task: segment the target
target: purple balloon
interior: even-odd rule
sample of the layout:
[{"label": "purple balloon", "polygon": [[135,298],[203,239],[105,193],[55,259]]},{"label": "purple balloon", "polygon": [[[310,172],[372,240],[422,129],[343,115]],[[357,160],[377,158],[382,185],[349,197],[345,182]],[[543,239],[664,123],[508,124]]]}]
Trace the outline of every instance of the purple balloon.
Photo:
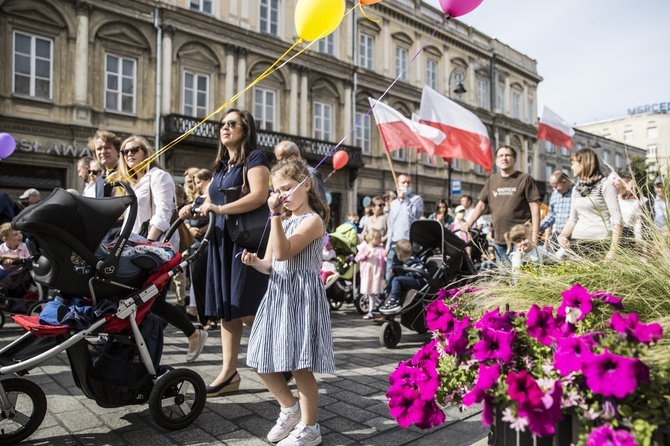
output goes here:
[{"label": "purple balloon", "polygon": [[476,8],[481,4],[483,0],[440,0],[440,5],[444,13],[452,17],[458,17],[466,14],[472,11]]},{"label": "purple balloon", "polygon": [[14,138],[10,134],[6,133],[0,133],[0,159],[9,157],[14,151],[16,146],[16,142]]}]

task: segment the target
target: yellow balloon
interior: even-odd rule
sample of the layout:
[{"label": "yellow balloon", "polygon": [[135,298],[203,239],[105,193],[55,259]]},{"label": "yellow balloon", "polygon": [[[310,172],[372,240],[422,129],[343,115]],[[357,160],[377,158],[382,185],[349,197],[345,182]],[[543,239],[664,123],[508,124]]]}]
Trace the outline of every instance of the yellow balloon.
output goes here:
[{"label": "yellow balloon", "polygon": [[326,36],[334,31],[339,25],[342,20],[345,10],[345,0],[298,0],[295,12],[295,24],[297,33],[304,41],[312,41]]}]

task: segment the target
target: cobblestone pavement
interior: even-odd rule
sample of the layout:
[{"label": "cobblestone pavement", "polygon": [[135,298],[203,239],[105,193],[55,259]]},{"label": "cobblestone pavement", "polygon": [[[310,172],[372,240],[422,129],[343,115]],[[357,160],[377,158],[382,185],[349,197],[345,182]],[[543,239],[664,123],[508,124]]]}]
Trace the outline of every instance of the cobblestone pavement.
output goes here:
[{"label": "cobblestone pavement", "polygon": [[[244,363],[249,329],[245,329],[238,370],[242,378],[240,390],[235,394],[209,399],[201,416],[190,427],[177,431],[169,431],[154,425],[146,405],[109,409],[100,408],[94,401],[86,398],[74,384],[66,356],[62,354],[32,371],[28,378],[39,384],[47,395],[48,412],[41,426],[24,444],[45,445],[174,445],[268,445],[265,436],[274,423],[280,408],[257,377]],[[337,373],[333,375],[317,375],[320,394],[318,419],[322,429],[323,445],[430,445],[453,446],[482,444],[487,432],[481,425],[479,408],[460,413],[454,406],[447,409],[447,421],[443,426],[426,431],[415,428],[401,429],[390,416],[384,395],[388,387],[388,376],[402,360],[409,358],[430,337],[412,332],[404,328],[400,344],[394,350],[381,347],[379,340],[379,326],[362,319],[353,307],[345,305],[341,310],[332,312],[332,317]],[[192,366],[185,363],[186,339],[172,327],[167,327],[162,364],[180,368],[189,367],[201,374],[207,384],[214,379],[220,368],[220,352],[219,331],[213,331],[201,356]],[[10,320],[0,331],[0,346],[4,346],[23,332]]]}]

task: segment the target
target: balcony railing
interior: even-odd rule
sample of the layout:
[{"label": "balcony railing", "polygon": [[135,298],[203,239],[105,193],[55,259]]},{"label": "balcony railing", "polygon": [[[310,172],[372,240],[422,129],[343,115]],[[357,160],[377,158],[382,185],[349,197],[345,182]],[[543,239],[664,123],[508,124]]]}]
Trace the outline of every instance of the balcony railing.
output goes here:
[{"label": "balcony railing", "polygon": [[[330,142],[283,133],[263,130],[257,130],[258,138],[257,145],[264,150],[272,152],[276,144],[283,140],[290,140],[296,143],[300,149],[303,157],[312,164],[318,162],[336,145]],[[163,117],[164,139],[173,140],[197,125],[200,119],[182,115],[170,114]],[[218,141],[218,132],[219,126],[218,121],[211,120],[201,124],[187,139],[199,145],[204,144],[211,146],[216,146]],[[341,145],[338,149],[345,150],[349,156],[348,167],[357,169],[363,166],[362,153],[361,148],[348,145]],[[323,164],[332,166],[332,160],[328,159]]]}]

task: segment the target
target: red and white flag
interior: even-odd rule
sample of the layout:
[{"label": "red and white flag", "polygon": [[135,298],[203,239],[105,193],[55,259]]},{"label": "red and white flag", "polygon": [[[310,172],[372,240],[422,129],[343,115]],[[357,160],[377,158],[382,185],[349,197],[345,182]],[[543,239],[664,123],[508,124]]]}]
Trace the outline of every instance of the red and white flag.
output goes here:
[{"label": "red and white flag", "polygon": [[564,120],[562,118],[545,106],[538,126],[537,139],[548,141],[559,147],[564,147],[568,149],[572,149],[572,137],[575,133],[574,129]]},{"label": "red and white flag", "polygon": [[487,129],[480,119],[473,113],[429,87],[424,86],[419,114],[421,122],[444,132],[446,138],[435,148],[435,154],[444,158],[452,158],[467,159],[483,167],[488,171],[492,170],[493,160],[490,140]]},{"label": "red and white flag", "polygon": [[430,126],[415,122],[410,119],[406,118],[396,110],[389,106],[372,98],[369,98],[373,113],[386,151],[390,152],[404,148],[416,149],[418,151],[428,153],[431,157],[434,155],[436,146],[442,142],[446,137],[443,132]]}]

